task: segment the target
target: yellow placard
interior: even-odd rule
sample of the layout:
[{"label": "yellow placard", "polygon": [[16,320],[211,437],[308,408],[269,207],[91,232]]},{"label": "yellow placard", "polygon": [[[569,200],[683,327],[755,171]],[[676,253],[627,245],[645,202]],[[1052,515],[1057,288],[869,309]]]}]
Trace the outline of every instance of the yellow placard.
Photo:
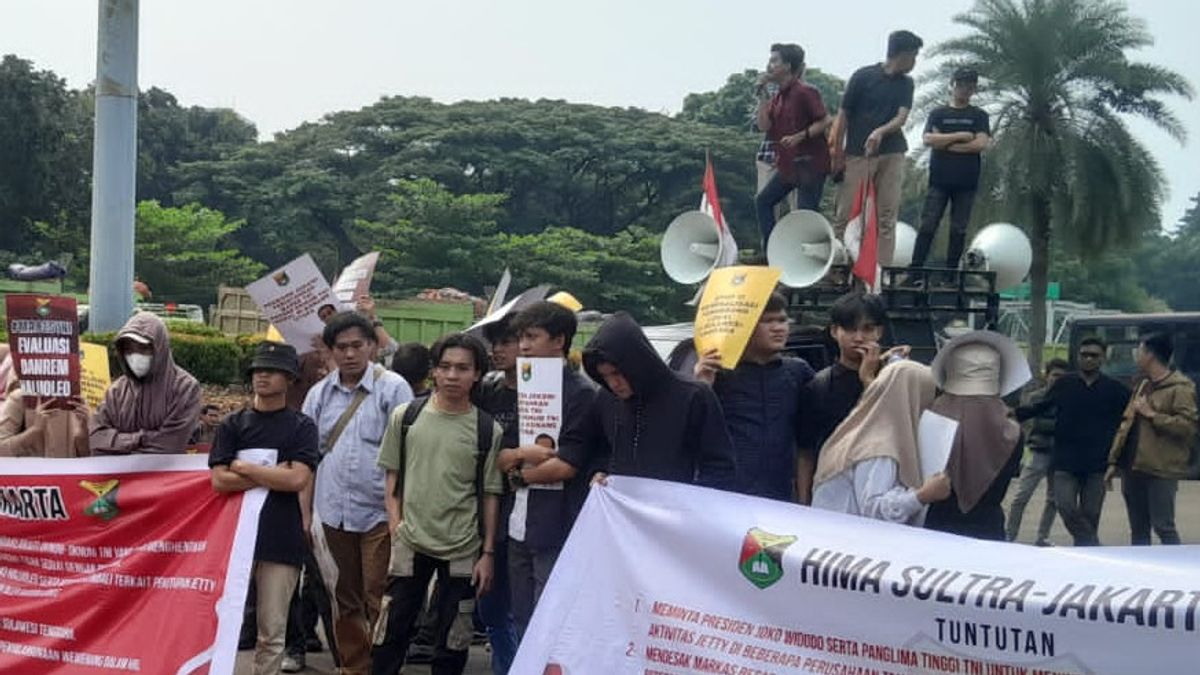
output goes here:
[{"label": "yellow placard", "polygon": [[273,342],[284,343],[285,341],[282,335],[274,325],[269,325],[265,340]]},{"label": "yellow placard", "polygon": [[103,400],[104,395],[111,382],[108,351],[106,346],[97,344],[81,343],[82,356],[81,363],[80,381],[82,395],[88,406],[95,410]]},{"label": "yellow placard", "polygon": [[731,369],[736,367],[767,303],[781,276],[781,271],[775,268],[758,266],[734,266],[715,269],[708,278],[698,308],[694,327],[695,344],[698,355],[715,348],[719,351],[722,368]]}]

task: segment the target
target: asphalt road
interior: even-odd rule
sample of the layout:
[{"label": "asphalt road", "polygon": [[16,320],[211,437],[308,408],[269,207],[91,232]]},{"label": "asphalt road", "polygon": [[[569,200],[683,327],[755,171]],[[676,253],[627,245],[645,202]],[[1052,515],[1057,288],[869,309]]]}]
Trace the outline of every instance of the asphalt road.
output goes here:
[{"label": "asphalt road", "polygon": [[[1200,481],[1181,482],[1177,503],[1177,523],[1185,544],[1200,544]],[[1116,490],[1107,494],[1102,515],[1100,538],[1105,545],[1124,545],[1128,543],[1129,527],[1118,485]],[[1027,544],[1034,542],[1044,497],[1044,488],[1040,488],[1031,501],[1022,520],[1019,541]],[[467,670],[467,675],[485,675],[491,672],[488,650],[483,647],[473,647]],[[308,655],[306,673],[332,675],[336,672],[328,652]],[[1057,546],[1071,546],[1071,538],[1057,518],[1049,539]],[[239,652],[237,675],[251,675],[253,651]],[[424,675],[430,672],[427,666],[412,666],[403,670],[406,675]]]}]

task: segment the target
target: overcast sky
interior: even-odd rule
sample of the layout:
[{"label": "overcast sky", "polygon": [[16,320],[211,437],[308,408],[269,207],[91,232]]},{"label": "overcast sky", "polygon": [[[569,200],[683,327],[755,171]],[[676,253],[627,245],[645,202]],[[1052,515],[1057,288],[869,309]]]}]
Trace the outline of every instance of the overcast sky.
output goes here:
[{"label": "overcast sky", "polygon": [[[447,102],[504,97],[548,98],[676,113],[686,93],[715,89],[732,72],[765,64],[770,42],[799,42],[808,52],[808,63],[845,78],[857,67],[881,59],[888,31],[907,27],[930,44],[963,33],[950,19],[971,6],[968,0],[748,3],[719,0],[470,0],[414,2],[410,0],[154,0],[141,3],[140,87],[160,86],[176,95],[182,104],[232,107],[256,124],[264,138],[332,111],[361,108],[387,95],[420,95]],[[94,80],[97,0],[0,0],[0,53],[14,53],[65,77],[74,88]],[[1178,0],[1128,0],[1131,13],[1146,20],[1157,43],[1135,57],[1177,70],[1200,88],[1196,27],[1200,22],[1200,4]],[[1200,103],[1175,100],[1171,104],[1192,137],[1186,148],[1148,125],[1136,124],[1133,129],[1161,163],[1171,184],[1164,222],[1172,227],[1200,188]]]}]

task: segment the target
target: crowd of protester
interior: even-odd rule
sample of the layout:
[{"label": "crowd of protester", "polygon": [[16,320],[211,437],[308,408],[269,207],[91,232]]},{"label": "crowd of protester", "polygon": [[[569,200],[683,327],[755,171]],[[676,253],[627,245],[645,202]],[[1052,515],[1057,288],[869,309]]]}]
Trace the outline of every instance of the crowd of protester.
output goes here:
[{"label": "crowd of protester", "polygon": [[[246,373],[253,399],[222,419],[218,407],[202,404],[199,383],[172,360],[166,325],[152,314],[138,313],[117,333],[113,346],[121,372],[97,408],[26,405],[6,351],[0,351],[0,456],[64,457],[208,450],[214,490],[225,493],[266,487],[242,642],[255,650],[254,673],[298,672],[309,652],[330,647],[342,673],[395,675],[406,662],[429,661],[435,675],[463,672],[471,643],[481,631],[490,643],[493,672],[506,674],[585,499],[615,475],[686,483],[984,539],[1015,540],[1025,508],[1043,477],[1051,497],[1042,513],[1035,543],[1046,546],[1056,513],[1078,545],[1096,545],[1105,490],[1120,476],[1134,544],[1180,543],[1174,517],[1177,482],[1186,472],[1197,423],[1195,385],[1172,367],[1172,340],[1161,334],[1142,336],[1136,358],[1142,381],[1136,392],[1102,372],[1108,347],[1097,337],[1080,342],[1074,372],[1063,360],[1048,363],[1043,381],[1027,386],[1015,365],[1024,358],[1007,338],[981,331],[959,335],[944,345],[930,367],[910,360],[906,346],[881,347],[889,318],[881,297],[854,291],[832,305],[828,333],[837,357],[820,371],[784,352],[791,328],[784,296],[771,295],[736,367],[723,370],[719,350],[696,354],[681,373],[663,360],[631,316],[619,311],[582,348],[581,367],[571,360],[577,328],[575,309],[542,300],[473,331],[446,335],[432,345],[397,343],[385,330],[367,296],[351,312],[321,307],[324,331],[300,356],[293,345],[264,341]],[[922,39],[899,30],[888,38],[886,60],[853,73],[835,119],[828,115],[817,90],[803,81],[805,52],[795,44],[776,44],[760,86],[759,127],[764,131],[757,208],[764,241],[771,235],[777,204],[794,191],[798,207],[817,210],[827,175],[845,176],[837,200],[839,236],[863,178],[876,183],[880,264],[892,259],[914,64]],[[914,261],[923,265],[944,210],[951,206],[950,267],[960,256],[988,133],[987,114],[969,104],[979,75],[963,69],[953,75],[951,102],[930,115],[922,141],[932,148],[930,187]],[[559,437],[520,443],[517,356],[562,359],[562,415]],[[958,423],[946,468],[928,475],[920,464],[918,428],[927,410]],[[278,464],[264,467],[238,458],[239,450],[273,447]],[[326,548],[338,575],[329,594],[313,546]],[[1008,514],[1001,507],[1014,477],[1018,486]],[[1007,404],[1024,389],[1019,406]]]},{"label": "crowd of protester", "polygon": [[[887,316],[880,297],[855,291],[836,301],[828,332],[837,360],[816,373],[804,360],[784,353],[790,326],[783,296],[772,294],[736,368],[722,370],[717,350],[699,354],[687,373],[671,370],[630,316],[620,312],[608,318],[582,350],[582,368],[570,359],[577,327],[575,312],[551,301],[537,302],[471,333],[450,333],[432,345],[394,344],[382,366],[379,326],[360,310],[329,314],[321,340],[324,377],[306,383],[295,347],[274,341],[260,344],[247,373],[252,400],[221,420],[214,406],[201,404],[198,382],[172,361],[166,326],[153,314],[137,313],[117,335],[113,346],[122,371],[97,408],[26,406],[10,366],[0,416],[0,455],[45,457],[181,452],[198,441],[211,442],[212,487],[221,493],[266,487],[243,642],[255,648],[255,673],[298,672],[308,651],[331,647],[343,673],[396,673],[405,662],[429,661],[437,673],[462,673],[470,644],[482,633],[490,643],[494,672],[506,673],[588,492],[614,476],[635,476],[693,484],[979,538],[1015,540],[1023,510],[1043,477],[1050,497],[1035,542],[1045,546],[1056,513],[1078,545],[1097,545],[1101,504],[1114,478],[1120,476],[1134,544],[1180,543],[1173,513],[1178,480],[1185,474],[1196,429],[1195,386],[1171,367],[1172,341],[1161,333],[1142,336],[1136,359],[1142,378],[1136,393],[1102,371],[1108,348],[1098,337],[1080,342],[1074,372],[1064,361],[1050,361],[1043,382],[1026,384],[1012,364],[1025,358],[1007,338],[983,330],[963,334],[943,345],[930,367],[908,359],[906,347],[880,348]],[[522,445],[519,441],[517,356],[562,359],[562,424],[557,440]],[[925,476],[920,467],[918,426],[925,410],[959,422],[946,470]],[[338,571],[330,599],[312,552],[315,523]],[[239,450],[276,448],[277,465],[265,467],[238,459]],[[1001,506],[1013,479],[1018,478],[1008,519]]]}]

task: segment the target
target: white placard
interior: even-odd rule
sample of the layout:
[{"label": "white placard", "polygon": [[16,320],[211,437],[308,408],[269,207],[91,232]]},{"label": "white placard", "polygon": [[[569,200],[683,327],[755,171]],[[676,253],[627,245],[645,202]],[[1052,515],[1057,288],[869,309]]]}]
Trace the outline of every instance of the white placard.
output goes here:
[{"label": "white placard", "polygon": [[325,326],[318,315],[319,309],[325,305],[333,305],[336,310],[338,303],[325,279],[308,253],[247,286],[246,290],[267,319],[301,355],[313,351],[313,339],[321,334]]},{"label": "white placard", "polygon": [[952,449],[959,422],[928,410],[922,413],[918,428],[918,445],[923,483],[938,472],[945,471]]},{"label": "white placard", "polygon": [[[519,441],[521,445],[541,445],[556,451],[562,423],[562,406],[563,362],[561,358],[522,358],[517,361]],[[560,482],[550,484],[540,484],[518,489],[514,497],[514,507],[509,520],[509,536],[524,542],[530,490],[562,490],[564,485]]]}]

